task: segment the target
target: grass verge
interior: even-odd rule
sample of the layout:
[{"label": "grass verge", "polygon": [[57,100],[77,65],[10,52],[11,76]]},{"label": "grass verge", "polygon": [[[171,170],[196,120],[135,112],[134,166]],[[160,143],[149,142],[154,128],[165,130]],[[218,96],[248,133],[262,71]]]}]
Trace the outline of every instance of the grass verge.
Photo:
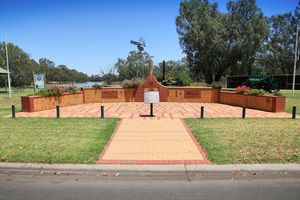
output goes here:
[{"label": "grass verge", "polygon": [[253,119],[220,118],[216,119],[186,119],[184,120],[196,138],[201,147],[206,150],[208,159],[216,164],[240,164],[245,163],[249,164],[260,163],[300,163],[300,120],[290,119]]},{"label": "grass verge", "polygon": [[0,118],[1,127],[0,132],[1,147],[0,148],[0,161],[3,162],[40,163],[56,163],[89,164],[95,164],[115,129],[120,119],[112,118],[101,119],[97,118],[62,118],[58,119],[54,118]]},{"label": "grass verge", "polygon": [[[25,91],[21,92],[12,92],[11,99],[9,98],[9,94],[7,93],[0,93],[0,116],[8,115],[12,113],[11,105],[15,105],[16,109],[16,112],[21,112],[22,108],[21,103],[21,96],[26,96],[29,94],[35,93],[33,88],[26,88]],[[0,91],[4,91],[3,87]]]},{"label": "grass verge", "polygon": [[292,98],[292,90],[282,90],[280,91],[284,97],[285,95],[286,97],[286,99],[285,112],[290,113],[292,113],[293,107],[294,106],[298,107],[297,108],[297,112],[299,116],[300,114],[300,90],[295,90],[294,93],[294,98]]}]

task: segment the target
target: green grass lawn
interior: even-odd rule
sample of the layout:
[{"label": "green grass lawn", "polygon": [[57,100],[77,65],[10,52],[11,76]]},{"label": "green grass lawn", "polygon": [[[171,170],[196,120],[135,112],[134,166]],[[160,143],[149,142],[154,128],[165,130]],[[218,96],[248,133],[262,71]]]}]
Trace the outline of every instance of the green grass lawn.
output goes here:
[{"label": "green grass lawn", "polygon": [[[34,93],[34,89],[32,88],[26,88],[24,92],[12,92],[12,98],[10,99],[8,93],[0,93],[0,116],[8,115],[12,113],[11,105],[15,105],[16,109],[16,112],[21,112],[22,109],[21,104],[21,96],[27,96],[28,94],[32,94]],[[5,91],[5,88],[0,88],[0,91]]]},{"label": "green grass lawn", "polygon": [[184,120],[196,138],[198,142],[207,153],[207,156],[209,160],[216,164],[267,163],[300,163],[300,121],[297,119],[246,119],[224,118],[212,119],[186,119]]},{"label": "green grass lawn", "polygon": [[297,114],[300,115],[300,90],[295,90],[294,94],[294,98],[292,98],[292,90],[281,90],[281,94],[282,92],[283,96],[286,96],[286,99],[285,112],[290,113],[292,113],[293,106],[296,106],[297,108]]},{"label": "green grass lawn", "polygon": [[114,118],[98,119],[100,118],[27,118],[0,118],[1,129],[0,130],[0,138],[1,142],[0,149],[0,162],[56,163],[70,163],[95,164],[117,125],[120,119]]}]

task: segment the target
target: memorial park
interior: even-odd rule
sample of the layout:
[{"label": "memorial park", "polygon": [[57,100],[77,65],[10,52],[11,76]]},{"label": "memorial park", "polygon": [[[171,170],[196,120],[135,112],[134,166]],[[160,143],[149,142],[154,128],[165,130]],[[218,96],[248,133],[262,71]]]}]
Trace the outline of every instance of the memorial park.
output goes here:
[{"label": "memorial park", "polygon": [[[88,77],[85,73],[70,69],[64,65],[55,66],[54,62],[45,58],[40,59],[38,63],[19,47],[9,43],[10,61],[13,67],[11,72],[4,70],[7,61],[2,56],[0,61],[1,75],[6,77],[1,79],[0,108],[0,136],[1,140],[0,155],[0,162],[7,163],[78,164],[169,165],[198,165],[298,163],[300,162],[300,125],[299,121],[300,97],[299,82],[291,88],[291,82],[286,78],[286,88],[282,88],[282,84],[272,73],[290,74],[299,72],[297,59],[295,63],[295,69],[290,66],[294,58],[285,59],[286,67],[270,58],[269,50],[261,54],[263,48],[273,48],[266,38],[270,37],[275,40],[278,34],[268,30],[277,30],[272,21],[281,20],[273,16],[266,21],[263,15],[253,2],[246,1],[255,12],[248,12],[255,16],[253,19],[239,19],[243,16],[236,16],[236,10],[244,11],[240,4],[243,0],[228,3],[229,14],[235,21],[218,12],[216,7],[208,2],[188,1],[181,2],[178,16],[176,16],[176,26],[182,51],[188,56],[179,61],[158,61],[144,50],[146,46],[145,39],[141,38],[137,41],[130,41],[130,45],[136,45],[139,51],[131,51],[126,59],[121,59],[112,67],[106,70],[100,69],[100,75]],[[234,77],[241,74],[247,77],[247,81],[229,88],[225,77]],[[208,20],[203,16],[193,16],[197,20],[188,22],[192,13],[188,11],[195,8],[212,14]],[[204,31],[197,35],[195,30],[190,30],[189,22]],[[78,85],[88,81],[97,81],[102,83],[80,87]],[[296,47],[289,43],[289,58]],[[7,44],[3,42],[0,49],[3,56]],[[219,32],[214,30],[222,30],[224,34],[210,36]],[[290,33],[291,40],[296,39],[295,33]],[[247,25],[241,24],[243,20],[248,20]],[[211,20],[212,24],[202,23]],[[284,14],[285,19],[292,16]],[[226,30],[233,26],[235,30]],[[278,55],[284,54],[278,49]],[[296,29],[293,23],[291,30]],[[231,24],[228,28],[223,24]],[[9,83],[13,83],[13,91]]]}]

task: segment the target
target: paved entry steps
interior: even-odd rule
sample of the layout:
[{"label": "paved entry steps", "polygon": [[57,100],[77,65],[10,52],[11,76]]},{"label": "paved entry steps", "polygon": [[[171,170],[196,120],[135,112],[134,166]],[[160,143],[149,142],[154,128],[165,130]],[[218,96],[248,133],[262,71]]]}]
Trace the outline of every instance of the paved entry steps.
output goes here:
[{"label": "paved entry steps", "polygon": [[211,164],[211,162],[207,160],[204,153],[181,119],[163,119],[159,120],[155,118],[151,118],[147,120],[141,119],[123,119],[102,155],[97,163],[102,164]]}]

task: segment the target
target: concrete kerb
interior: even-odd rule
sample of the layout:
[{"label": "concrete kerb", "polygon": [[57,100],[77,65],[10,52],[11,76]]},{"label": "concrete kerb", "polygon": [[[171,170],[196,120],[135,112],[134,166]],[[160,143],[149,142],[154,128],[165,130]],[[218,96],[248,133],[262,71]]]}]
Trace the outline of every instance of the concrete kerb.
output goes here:
[{"label": "concrete kerb", "polygon": [[83,164],[45,164],[23,163],[0,163],[0,168],[13,169],[18,169],[45,170],[50,171],[48,170],[58,171],[56,170],[73,171],[128,171],[135,172],[133,171],[162,172],[179,172],[186,171],[190,172],[195,171],[214,171],[218,172],[223,171],[300,171],[300,164],[249,164],[227,165],[134,165],[102,164],[91,165]]}]

